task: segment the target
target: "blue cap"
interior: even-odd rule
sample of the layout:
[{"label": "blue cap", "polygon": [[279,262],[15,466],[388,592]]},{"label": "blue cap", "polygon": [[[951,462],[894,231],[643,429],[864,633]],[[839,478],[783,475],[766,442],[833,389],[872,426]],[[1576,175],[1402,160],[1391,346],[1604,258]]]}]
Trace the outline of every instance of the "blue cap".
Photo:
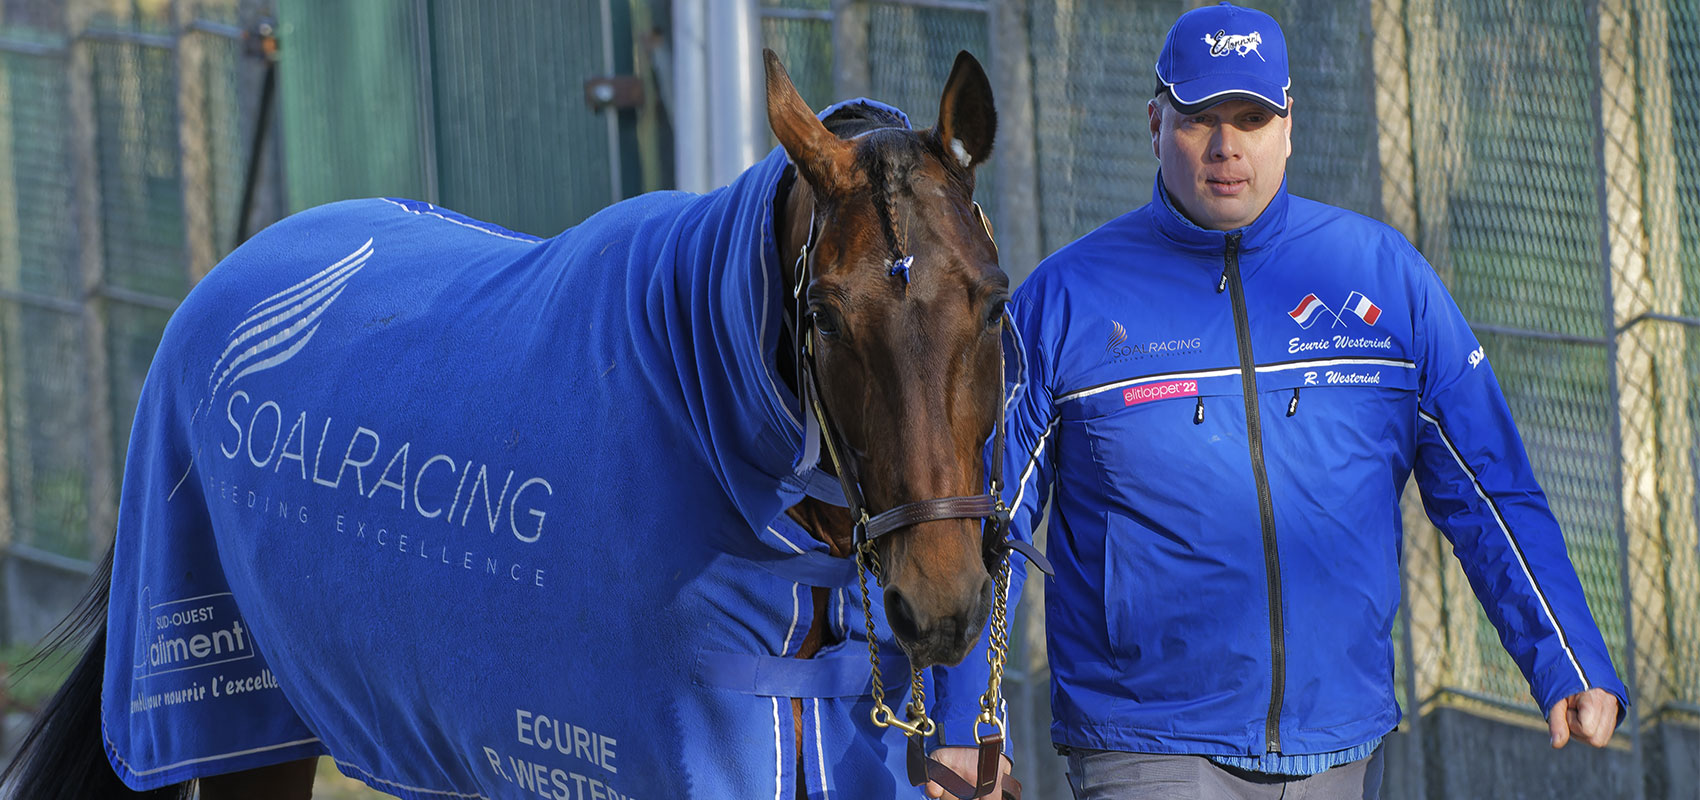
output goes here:
[{"label": "blue cap", "polygon": [[1160,93],[1167,90],[1176,109],[1190,114],[1231,99],[1255,100],[1283,117],[1291,110],[1287,90],[1290,86],[1287,45],[1278,23],[1266,13],[1225,3],[1199,8],[1183,14],[1169,31],[1156,65]]}]

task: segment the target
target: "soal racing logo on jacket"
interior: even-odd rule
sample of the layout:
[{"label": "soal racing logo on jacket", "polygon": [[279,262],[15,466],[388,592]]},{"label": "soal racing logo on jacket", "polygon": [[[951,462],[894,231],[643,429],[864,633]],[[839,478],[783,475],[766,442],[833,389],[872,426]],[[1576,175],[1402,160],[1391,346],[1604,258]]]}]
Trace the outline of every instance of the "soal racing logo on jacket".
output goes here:
[{"label": "soal racing logo on jacket", "polygon": [[1105,357],[1113,362],[1151,358],[1191,353],[1202,349],[1202,338],[1197,336],[1186,338],[1168,338],[1160,340],[1136,341],[1129,341],[1129,335],[1125,328],[1119,321],[1110,320],[1111,328],[1106,344]]}]

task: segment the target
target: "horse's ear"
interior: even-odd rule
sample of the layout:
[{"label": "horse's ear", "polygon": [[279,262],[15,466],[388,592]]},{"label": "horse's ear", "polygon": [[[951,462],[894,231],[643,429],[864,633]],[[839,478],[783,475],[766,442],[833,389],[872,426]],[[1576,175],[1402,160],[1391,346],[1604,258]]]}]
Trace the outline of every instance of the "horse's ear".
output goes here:
[{"label": "horse's ear", "polygon": [[938,120],[933,132],[945,150],[962,167],[972,169],[988,159],[992,151],[997,122],[991,85],[980,63],[966,51],[959,51],[941,98]]},{"label": "horse's ear", "polygon": [[853,146],[831,133],[801,98],[776,54],[770,49],[763,48],[766,74],[766,101],[770,126],[775,136],[803,177],[818,194],[834,194],[838,189],[838,183],[848,176],[853,162]]}]

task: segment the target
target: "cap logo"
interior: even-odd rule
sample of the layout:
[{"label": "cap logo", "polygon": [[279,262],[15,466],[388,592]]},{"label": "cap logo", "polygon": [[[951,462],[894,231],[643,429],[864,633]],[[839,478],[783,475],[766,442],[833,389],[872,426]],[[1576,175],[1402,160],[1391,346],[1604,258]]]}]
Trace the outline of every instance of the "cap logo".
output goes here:
[{"label": "cap logo", "polygon": [[1230,53],[1244,57],[1249,53],[1257,54],[1261,61],[1266,61],[1258,49],[1262,42],[1260,32],[1254,31],[1248,34],[1226,34],[1225,30],[1219,29],[1214,35],[1206,34],[1202,40],[1209,46],[1211,57],[1224,57]]}]

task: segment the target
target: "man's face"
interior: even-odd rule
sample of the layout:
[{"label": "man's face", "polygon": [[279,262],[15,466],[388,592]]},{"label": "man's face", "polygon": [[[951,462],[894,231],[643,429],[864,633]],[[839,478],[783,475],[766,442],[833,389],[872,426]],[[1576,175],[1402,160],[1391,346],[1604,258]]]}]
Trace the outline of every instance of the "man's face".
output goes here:
[{"label": "man's face", "polygon": [[1153,151],[1159,159],[1165,188],[1184,214],[1202,229],[1231,230],[1249,225],[1262,213],[1280,187],[1291,150],[1291,116],[1283,117],[1250,100],[1228,100],[1191,115],[1181,114],[1165,97],[1151,100],[1148,109]]}]

